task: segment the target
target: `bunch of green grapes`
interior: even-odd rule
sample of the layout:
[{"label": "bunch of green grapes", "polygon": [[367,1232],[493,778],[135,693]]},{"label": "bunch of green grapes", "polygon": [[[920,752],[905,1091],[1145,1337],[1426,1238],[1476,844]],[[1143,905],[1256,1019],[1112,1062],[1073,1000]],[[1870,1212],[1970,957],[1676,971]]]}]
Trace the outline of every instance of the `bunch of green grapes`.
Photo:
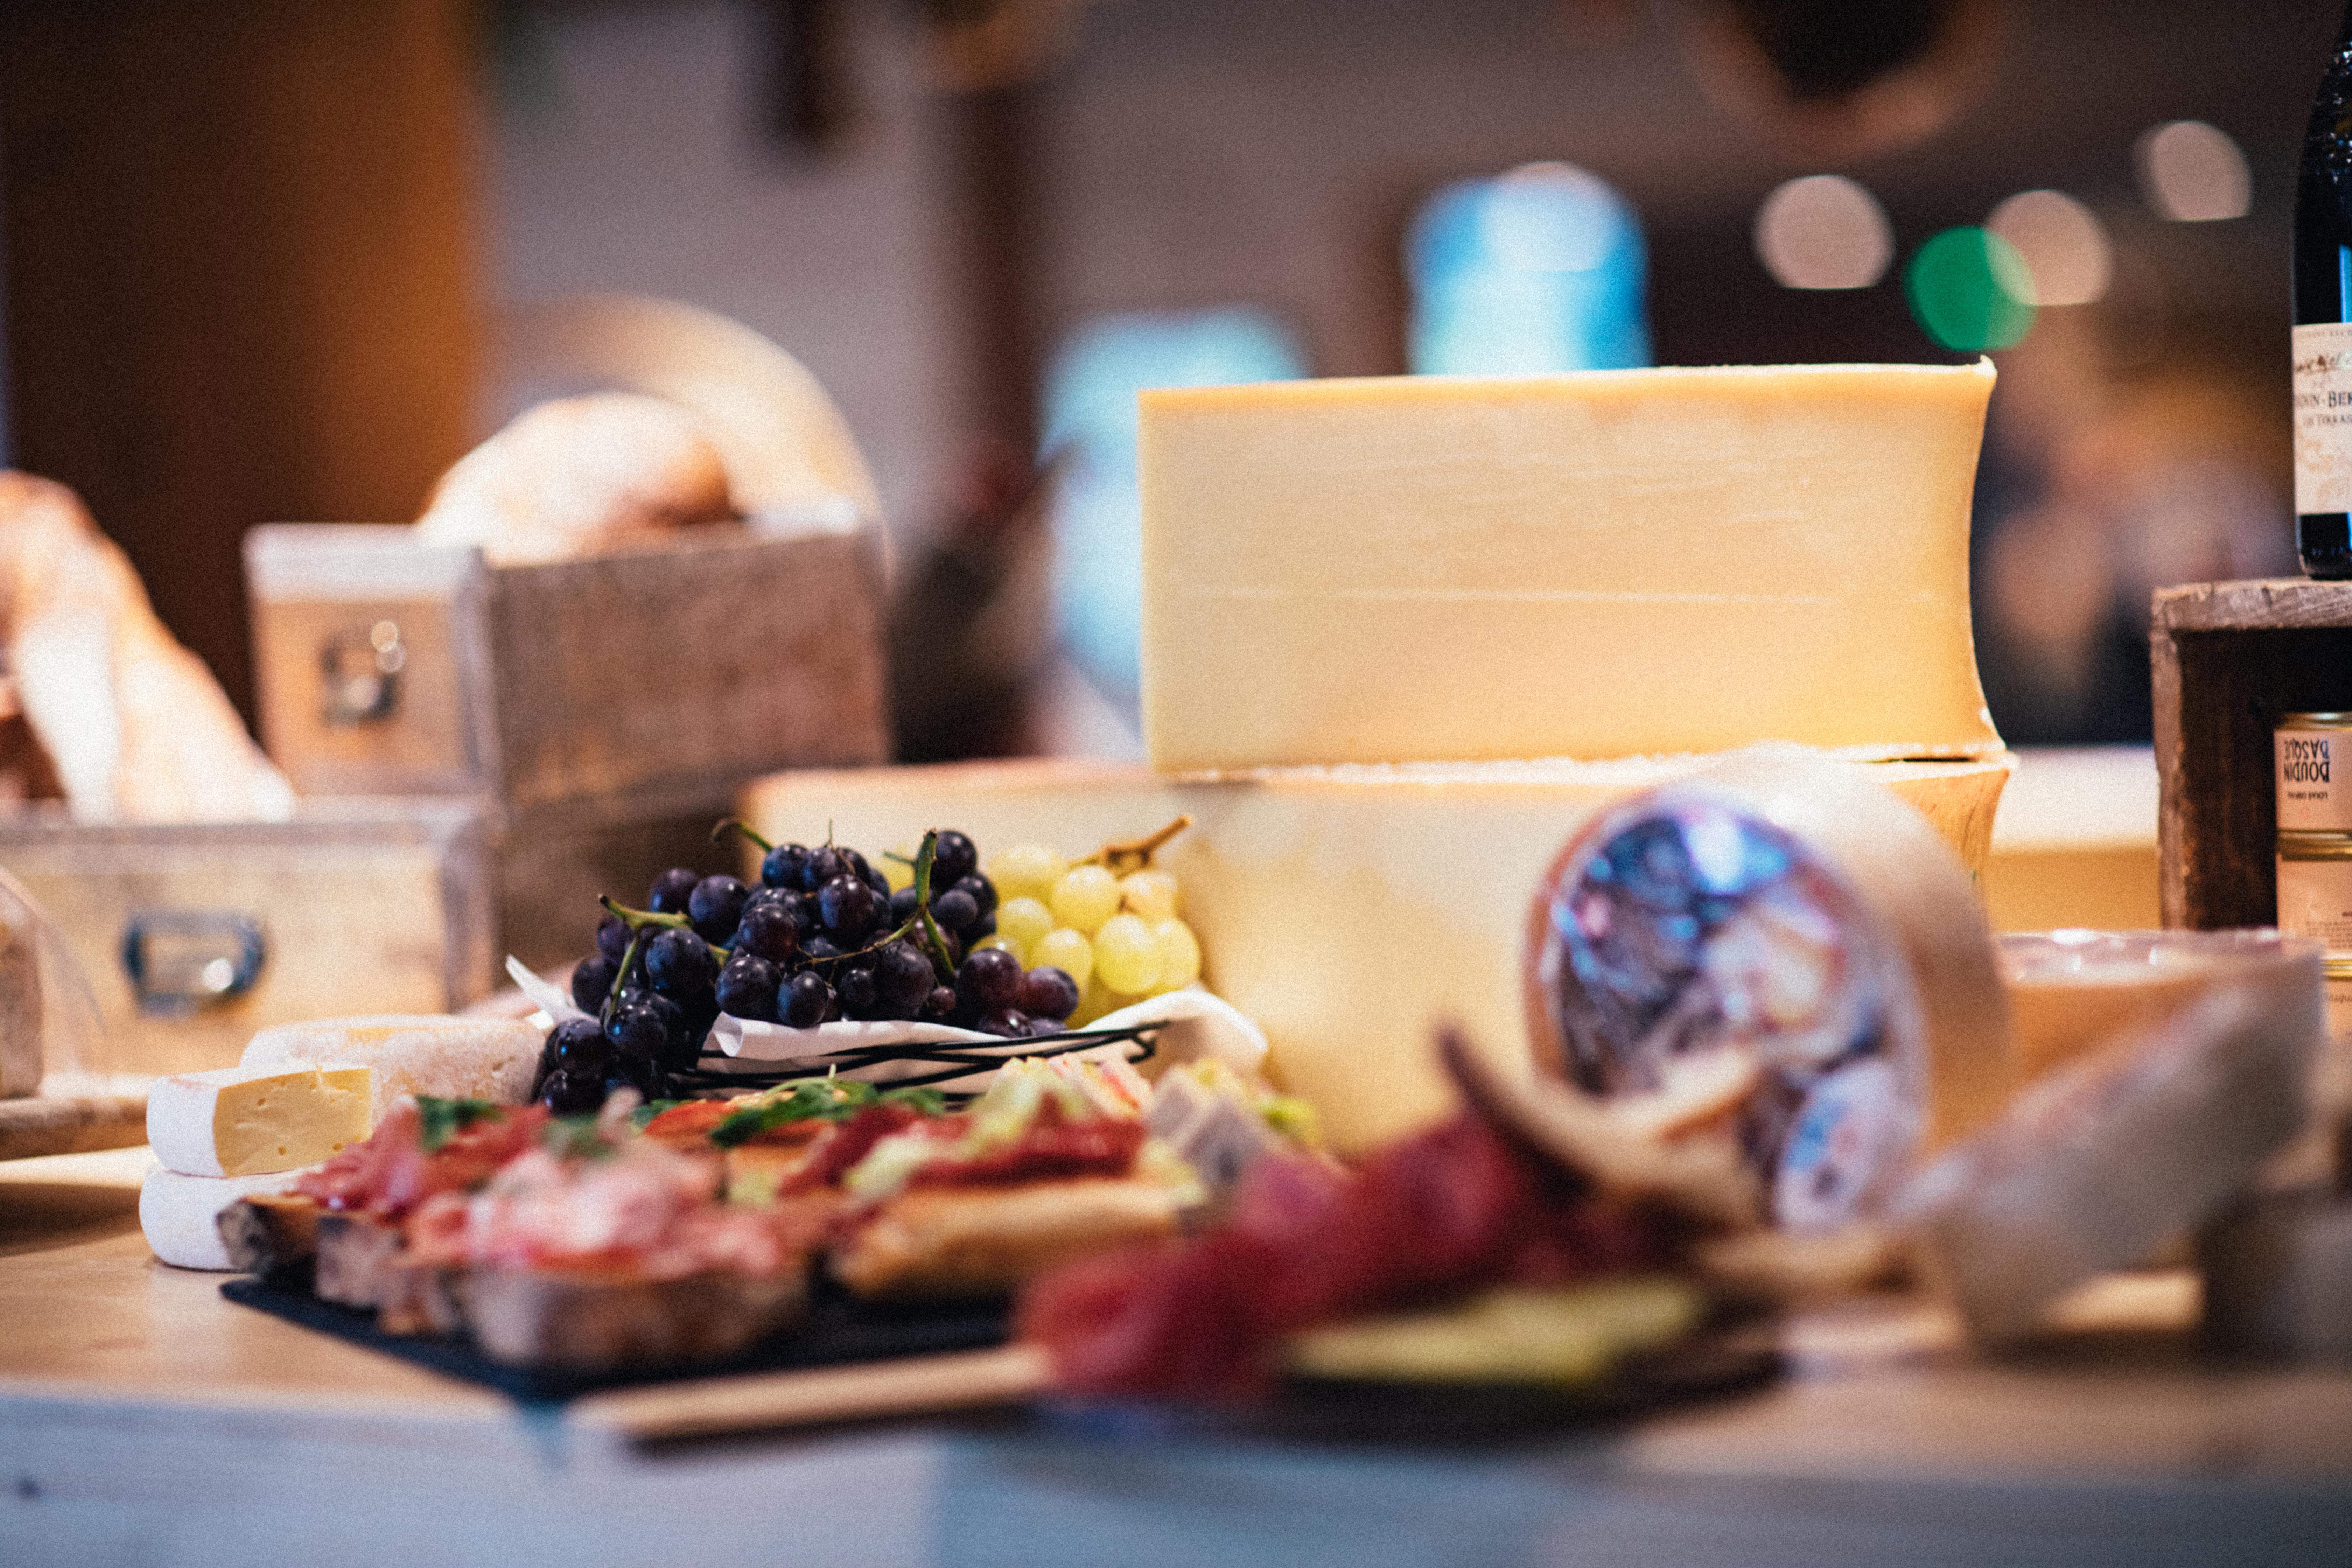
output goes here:
[{"label": "bunch of green grapes", "polygon": [[989,859],[986,871],[1000,892],[996,932],[978,945],[1003,947],[1027,967],[1048,965],[1065,970],[1079,986],[1080,1001],[1069,1025],[1077,1028],[1133,1002],[1191,985],[1202,973],[1202,953],[1198,940],[1180,914],[1180,886],[1174,875],[1149,863],[1120,877],[1097,858],[1073,864],[1050,848],[1032,844],[1010,847]]}]

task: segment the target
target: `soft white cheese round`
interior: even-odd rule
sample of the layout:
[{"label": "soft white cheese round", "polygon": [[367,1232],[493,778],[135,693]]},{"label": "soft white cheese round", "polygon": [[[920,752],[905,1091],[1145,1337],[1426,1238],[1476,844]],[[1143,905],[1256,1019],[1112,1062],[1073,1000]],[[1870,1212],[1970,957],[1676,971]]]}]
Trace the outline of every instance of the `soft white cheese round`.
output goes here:
[{"label": "soft white cheese round", "polygon": [[217,1225],[218,1215],[240,1199],[257,1194],[287,1191],[302,1173],[298,1171],[239,1177],[192,1176],[160,1168],[148,1174],[141,1189],[140,1215],[142,1232],[159,1260],[177,1268],[226,1272],[232,1268]]},{"label": "soft white cheese round", "polygon": [[373,1071],[374,1119],[380,1121],[398,1096],[419,1095],[519,1103],[528,1100],[542,1043],[542,1032],[523,1020],[389,1015],[283,1024],[256,1033],[240,1058],[245,1068],[366,1067]]}]

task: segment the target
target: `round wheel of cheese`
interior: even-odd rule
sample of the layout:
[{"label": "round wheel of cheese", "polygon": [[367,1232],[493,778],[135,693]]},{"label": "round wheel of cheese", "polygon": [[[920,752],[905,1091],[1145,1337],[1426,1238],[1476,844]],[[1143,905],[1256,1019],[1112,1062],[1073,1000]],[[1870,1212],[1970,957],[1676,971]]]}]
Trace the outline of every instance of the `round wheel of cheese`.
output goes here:
[{"label": "round wheel of cheese", "polygon": [[1606,1097],[1675,1093],[1701,1081],[1730,1087],[1721,1112],[1735,1118],[1740,1146],[1770,1193],[1773,1221],[1792,1229],[1822,1230],[1882,1208],[1919,1149],[1954,1138],[1996,1113],[2012,1081],[2007,1010],[1990,935],[1965,869],[1916,810],[1846,770],[1799,755],[1749,755],[1641,796],[1596,818],[1568,845],[1538,887],[1525,946],[1526,1007],[1538,1058],[1589,1092]]}]

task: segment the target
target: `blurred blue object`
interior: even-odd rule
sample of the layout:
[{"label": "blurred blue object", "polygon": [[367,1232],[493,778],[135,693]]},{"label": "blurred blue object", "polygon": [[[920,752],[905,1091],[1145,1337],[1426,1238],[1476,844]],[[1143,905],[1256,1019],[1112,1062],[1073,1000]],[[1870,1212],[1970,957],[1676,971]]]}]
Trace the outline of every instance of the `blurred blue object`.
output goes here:
[{"label": "blurred blue object", "polygon": [[1652,361],[1644,303],[1646,252],[1638,217],[1612,186],[1587,171],[1558,162],[1523,165],[1498,176],[1457,182],[1442,189],[1424,205],[1406,241],[1406,266],[1414,298],[1409,352],[1413,371],[1422,374],[1507,374],[1645,366]]},{"label": "blurred blue object", "polygon": [[1085,675],[1132,721],[1138,705],[1140,585],[1140,513],[1137,460],[1137,394],[1145,388],[1229,384],[1298,378],[1306,374],[1303,355],[1290,330],[1264,310],[1238,307],[1192,312],[1113,315],[1090,321],[1064,344],[1049,370],[1045,396],[1044,457],[1061,467],[1053,507],[1055,613],[1060,641]]}]

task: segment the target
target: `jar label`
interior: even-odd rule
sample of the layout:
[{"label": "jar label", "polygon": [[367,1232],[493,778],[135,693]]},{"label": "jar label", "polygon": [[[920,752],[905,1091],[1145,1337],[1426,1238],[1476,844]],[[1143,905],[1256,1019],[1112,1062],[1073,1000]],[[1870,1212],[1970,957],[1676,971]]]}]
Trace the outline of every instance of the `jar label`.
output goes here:
[{"label": "jar label", "polygon": [[[2339,742],[2352,742],[2352,731],[2280,730],[2274,732],[2277,828],[2287,831],[2352,831],[2352,782],[2342,779],[2333,753]],[[2352,764],[2352,744],[2347,744],[2347,764]]]},{"label": "jar label", "polygon": [[2284,933],[2316,940],[2331,952],[2352,952],[2352,859],[2292,860],[2282,858],[2277,860],[2277,925]]},{"label": "jar label", "polygon": [[2352,512],[2352,322],[2298,325],[2293,328],[2292,373],[2296,510],[2300,514]]}]

